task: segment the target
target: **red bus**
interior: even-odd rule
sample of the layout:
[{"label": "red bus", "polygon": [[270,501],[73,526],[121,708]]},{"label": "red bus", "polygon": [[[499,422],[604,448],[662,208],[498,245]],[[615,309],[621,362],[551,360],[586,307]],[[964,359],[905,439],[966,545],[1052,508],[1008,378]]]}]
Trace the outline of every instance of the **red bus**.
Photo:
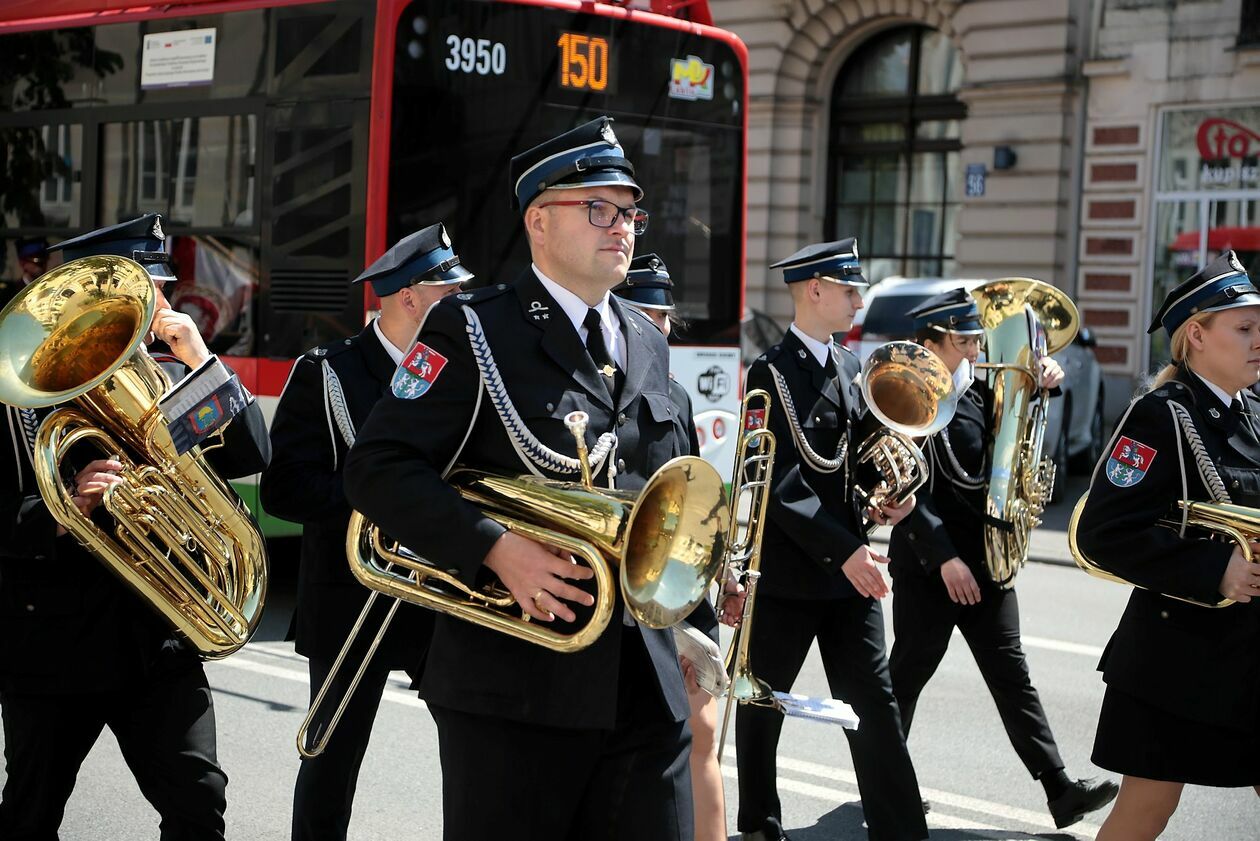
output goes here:
[{"label": "red bus", "polygon": [[[509,207],[508,162],[512,154],[600,114],[610,114],[645,191],[653,225],[637,247],[661,254],[676,281],[680,315],[688,324],[674,353],[675,372],[693,393],[706,453],[729,471],[730,448],[720,445],[737,407],[739,325],[743,304],[747,52],[736,36],[712,27],[706,0],[651,0],[651,7],[570,0],[191,0],[146,4],[113,0],[9,0],[0,14],[0,208],[4,215],[4,277],[19,278],[15,244],[43,238],[51,242],[151,211],[164,214],[180,280],[168,297],[197,320],[211,348],[229,361],[270,410],[296,356],[315,345],[359,330],[375,304],[347,283],[401,235],[443,220],[463,261],[484,284],[512,277],[529,260],[518,217]],[[264,528],[272,536],[297,530],[262,513]],[[241,493],[258,510],[252,486]]]}]

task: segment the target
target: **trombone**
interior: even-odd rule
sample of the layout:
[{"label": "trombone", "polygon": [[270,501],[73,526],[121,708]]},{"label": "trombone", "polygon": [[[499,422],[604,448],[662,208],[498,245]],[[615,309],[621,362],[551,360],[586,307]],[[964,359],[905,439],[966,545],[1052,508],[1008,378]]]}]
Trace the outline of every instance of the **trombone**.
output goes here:
[{"label": "trombone", "polygon": [[[776,438],[768,427],[771,399],[769,393],[761,388],[747,392],[743,401],[740,420],[740,439],[736,450],[734,483],[732,489],[726,570],[719,586],[741,571],[746,591],[740,622],[725,658],[725,671],[730,675],[718,749],[718,761],[722,760],[733,703],[777,707],[771,687],[753,674],[749,661],[749,645],[757,586],[760,577],[761,547],[771,487],[773,466],[776,450]],[[744,499],[748,499],[749,518],[741,533],[737,515]]]}]

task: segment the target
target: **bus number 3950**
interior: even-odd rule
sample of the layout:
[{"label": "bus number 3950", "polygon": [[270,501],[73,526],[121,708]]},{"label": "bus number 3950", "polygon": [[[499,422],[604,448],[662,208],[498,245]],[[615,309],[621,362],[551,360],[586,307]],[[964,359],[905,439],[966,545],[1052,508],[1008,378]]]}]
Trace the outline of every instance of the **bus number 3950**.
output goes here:
[{"label": "bus number 3950", "polygon": [[448,36],[445,43],[451,50],[445,61],[447,70],[484,75],[502,75],[506,69],[506,48],[504,44],[483,39],[464,38],[454,34]]}]

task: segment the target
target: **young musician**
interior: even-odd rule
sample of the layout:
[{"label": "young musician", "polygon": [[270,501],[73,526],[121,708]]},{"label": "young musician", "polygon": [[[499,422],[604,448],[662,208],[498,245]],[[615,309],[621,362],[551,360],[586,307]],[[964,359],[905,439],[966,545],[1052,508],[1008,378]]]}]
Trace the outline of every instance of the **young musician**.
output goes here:
[{"label": "young musician", "polygon": [[[1208,501],[1260,508],[1260,402],[1250,389],[1260,378],[1260,294],[1232,250],[1226,252],[1169,293],[1147,331],[1165,330],[1170,339],[1171,361],[1156,377],[1152,389],[1132,402],[1095,470],[1076,534],[1079,552],[1093,564],[1136,585],[1099,666],[1107,684],[1093,752],[1093,763],[1124,775],[1116,803],[1097,837],[1102,841],[1137,841],[1157,838],[1176,809],[1185,784],[1253,788],[1260,796],[1260,732],[1255,723],[1260,685],[1260,565],[1248,563],[1232,540],[1208,538],[1210,533],[1187,525],[1180,500]],[[1212,604],[1226,598],[1236,603],[1216,610],[1181,600]]]},{"label": "young musician", "polygon": [[[443,480],[457,466],[516,476],[522,472],[577,481],[576,445],[564,419],[576,410],[588,413],[587,447],[608,433],[592,471],[595,485],[635,490],[681,449],[690,423],[671,401],[666,338],[642,313],[609,295],[626,277],[636,237],[646,230],[648,214],[637,206],[642,194],[608,117],[600,117],[524,152],[512,160],[512,195],[528,236],[532,261],[515,280],[446,298],[431,310],[391,389],[362,428],[346,463],[345,488],[349,502],[405,546],[423,546],[428,560],[477,588],[493,573],[532,621],[567,633],[589,616],[591,570],[494,521]],[[691,840],[693,819],[689,774],[689,708],[671,631],[644,628],[627,615],[617,594],[613,620],[587,649],[561,654],[470,622],[439,615],[419,691],[437,722],[443,775],[444,831],[447,841],[577,839]]]},{"label": "young musician", "polygon": [[[295,626],[297,652],[309,658],[311,699],[313,704],[370,593],[351,575],[344,546],[351,509],[341,488],[346,454],[377,400],[386,392],[429,307],[474,276],[461,264],[440,222],[403,238],[352,282],[372,284],[382,312],[358,334],[315,347],[297,361],[281,396],[272,427],[273,459],[260,481],[261,500],[268,512],[304,525]],[[374,719],[390,669],[418,669],[432,631],[432,613],[406,604],[398,606],[386,635],[354,693],[323,754],[301,761],[294,792],[292,838],[298,839],[345,839],[360,768],[365,755]],[[342,669],[310,731],[315,734],[326,727],[367,644]],[[374,634],[389,609],[380,599],[367,625]]]},{"label": "young musician", "polygon": [[[833,696],[850,704],[862,720],[857,730],[846,730],[871,839],[923,839],[928,835],[915,774],[907,749],[889,679],[880,600],[888,591],[878,565],[887,561],[868,548],[863,511],[852,487],[861,425],[867,416],[856,381],[860,369],[855,355],[836,346],[832,335],[848,331],[861,304],[862,277],[855,238],[809,246],[772,267],[782,268],[794,302],[794,320],[782,342],[763,354],[750,369],[745,387],[766,389],[773,399],[768,425],[778,441],[762,549],[762,571],[755,603],[749,657],[757,676],[779,691],[790,691],[813,642],[817,640]],[[777,841],[785,837],[776,783],[776,753],[783,717],[777,710],[743,705],[736,721],[740,798],[738,824],[746,841]],[[876,522],[895,524],[914,506],[913,497],[899,508],[881,508],[869,513]],[[739,616],[739,610],[727,599],[722,612]]]},{"label": "young musician", "polygon": [[[33,469],[35,429],[52,410],[3,407],[8,432],[0,458],[0,602],[0,710],[3,714],[7,777],[0,806],[0,838],[12,841],[55,838],[80,765],[105,727],[110,729],[144,797],[158,810],[163,839],[223,839],[226,777],[217,761],[214,704],[199,655],[144,600],[54,521],[36,486]],[[189,316],[171,309],[161,290],[174,277],[159,214],[149,214],[59,243],[66,262],[94,255],[126,256],[144,265],[156,289],[157,307],[149,330],[155,359],[174,383],[213,358]],[[224,429],[222,446],[205,449],[205,458],[224,480],[261,471],[271,454],[264,419],[257,402],[241,390],[248,404]],[[79,462],[76,474],[66,477],[76,505],[86,516],[103,517],[102,498],[109,485],[118,483],[122,463],[108,457]]]},{"label": "young musician", "polygon": [[[930,476],[913,512],[892,530],[889,551],[893,588],[894,643],[890,659],[892,685],[900,707],[902,725],[908,739],[919,696],[946,653],[956,627],[969,646],[1002,719],[1009,740],[1031,775],[1042,783],[1056,827],[1064,828],[1113,800],[1117,787],[1110,781],[1069,779],[1022,652],[1017,593],[994,584],[986,566],[985,534],[990,452],[993,438],[993,394],[986,381],[973,378],[972,369],[982,348],[984,333],[975,301],[961,287],[930,298],[911,310],[917,341],[932,352],[954,373],[955,387],[961,391],[955,414],[948,426],[920,445],[930,463]],[[1040,371],[1041,385],[1052,390],[1064,380],[1061,366],[1047,356]]]}]

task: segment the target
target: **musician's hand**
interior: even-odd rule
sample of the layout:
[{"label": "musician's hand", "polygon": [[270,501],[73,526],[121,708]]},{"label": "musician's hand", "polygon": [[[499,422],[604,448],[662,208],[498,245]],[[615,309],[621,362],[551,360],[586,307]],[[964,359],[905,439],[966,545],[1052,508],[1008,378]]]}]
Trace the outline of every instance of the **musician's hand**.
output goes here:
[{"label": "musician's hand", "polygon": [[696,679],[694,667],[688,659],[682,656],[678,657],[683,676],[685,689],[689,698],[707,696],[707,692],[700,688]]},{"label": "musician's hand", "polygon": [[566,555],[561,558],[553,548],[507,530],[494,544],[484,560],[484,565],[497,575],[525,613],[537,620],[548,622],[558,616],[565,621],[572,622],[576,617],[564,602],[572,602],[589,606],[594,604],[594,596],[564,581],[591,579],[595,573],[587,567],[576,564]]},{"label": "musician's hand", "polygon": [[189,367],[195,369],[205,362],[211,355],[192,318],[186,314],[169,308],[161,308],[156,311],[150,330],[159,339],[168,345],[172,354]]},{"label": "musician's hand", "polygon": [[[1239,548],[1235,547],[1219,586],[1219,592],[1224,597],[1240,603],[1250,602],[1254,598],[1260,598],[1260,564],[1246,561]],[[1251,543],[1252,552],[1260,555],[1260,544]]]},{"label": "musician's hand", "polygon": [[1052,389],[1060,385],[1063,381],[1065,377],[1065,372],[1058,362],[1048,356],[1041,358],[1041,364],[1040,387],[1047,389]]},{"label": "musician's hand", "polygon": [[940,568],[940,573],[948,592],[949,598],[957,604],[971,605],[978,604],[981,600],[981,591],[973,574],[967,565],[956,557],[945,562]]},{"label": "musician's hand", "polygon": [[868,546],[862,545],[842,564],[842,570],[859,594],[865,597],[882,598],[888,594],[888,586],[879,569],[878,564],[888,564],[888,559],[870,550]]},{"label": "musician's hand", "polygon": [[746,588],[732,576],[724,582],[722,590],[718,597],[718,617],[721,623],[733,628],[737,628],[741,625],[747,594]]},{"label": "musician's hand", "polygon": [[911,494],[899,507],[888,504],[882,504],[871,512],[873,520],[878,524],[894,526],[907,516],[913,509],[917,501],[915,495]]},{"label": "musician's hand", "polygon": [[74,478],[73,485],[70,489],[73,502],[84,516],[90,516],[92,512],[100,503],[106,490],[112,485],[122,483],[123,479],[117,475],[123,468],[123,463],[113,459],[98,459],[91,462],[79,471]]}]

